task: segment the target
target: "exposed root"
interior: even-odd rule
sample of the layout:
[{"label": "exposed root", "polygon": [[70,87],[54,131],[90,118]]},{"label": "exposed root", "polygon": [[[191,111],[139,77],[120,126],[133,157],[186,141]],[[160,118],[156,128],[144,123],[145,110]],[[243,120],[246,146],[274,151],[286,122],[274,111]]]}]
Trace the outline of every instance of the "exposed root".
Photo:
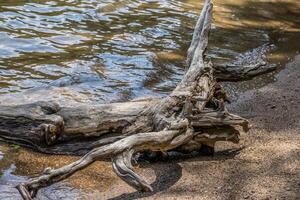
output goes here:
[{"label": "exposed root", "polygon": [[134,171],[131,163],[132,161],[132,156],[134,152],[133,150],[129,151],[125,151],[118,155],[112,158],[112,165],[115,172],[118,176],[128,184],[133,187],[139,191],[144,191],[146,192],[153,191],[152,187],[141,177],[137,174]]}]

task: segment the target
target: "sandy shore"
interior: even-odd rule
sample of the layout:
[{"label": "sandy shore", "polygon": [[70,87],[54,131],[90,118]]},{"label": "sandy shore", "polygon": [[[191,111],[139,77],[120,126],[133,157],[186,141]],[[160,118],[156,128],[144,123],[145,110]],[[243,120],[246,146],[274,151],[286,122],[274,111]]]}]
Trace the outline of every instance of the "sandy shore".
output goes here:
[{"label": "sandy shore", "polygon": [[[167,160],[155,163],[143,163],[137,167],[138,173],[145,177],[148,182],[152,183],[155,192],[149,193],[141,193],[134,190],[121,180],[113,173],[110,162],[98,162],[76,174],[62,183],[44,189],[38,194],[38,199],[86,199],[90,200],[111,199],[182,199],[219,200],[252,199],[256,200],[267,199],[282,199],[293,200],[300,199],[300,55],[294,58],[277,76],[278,80],[259,89],[247,91],[240,96],[237,101],[229,106],[230,110],[250,120],[252,127],[248,133],[242,134],[240,144],[221,143],[217,145],[215,157],[208,157],[195,155],[184,158],[178,158],[171,157]],[[13,175],[32,176],[39,174],[46,166],[57,168],[78,159],[77,157],[44,155],[21,148],[14,149],[3,146],[0,150],[7,156],[2,159],[0,169],[9,169],[16,165],[16,169],[11,172],[5,171],[0,180],[0,189],[7,192],[6,199],[16,199],[20,197],[14,186],[16,182],[25,181]]]},{"label": "sandy shore", "polygon": [[210,199],[231,199],[284,199],[293,200],[300,199],[300,77],[300,56],[297,56],[277,76],[277,81],[257,90],[252,90],[242,94],[238,100],[230,106],[230,110],[243,116],[249,119],[252,125],[251,130],[247,133],[242,135],[240,144],[236,145],[220,144],[217,147],[217,151],[215,157],[207,157],[199,156],[182,159],[170,159],[166,161],[153,164],[146,164],[137,170],[149,180],[153,182],[154,193],[140,193],[133,190],[120,180],[116,179],[107,189],[89,194],[84,198],[89,199]]}]

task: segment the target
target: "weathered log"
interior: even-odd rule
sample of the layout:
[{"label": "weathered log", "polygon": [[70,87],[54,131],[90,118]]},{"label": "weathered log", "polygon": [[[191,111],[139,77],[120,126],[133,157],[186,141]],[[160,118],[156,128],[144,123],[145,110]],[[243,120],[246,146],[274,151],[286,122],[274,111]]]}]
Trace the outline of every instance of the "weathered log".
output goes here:
[{"label": "weathered log", "polygon": [[[108,133],[113,136],[115,134],[126,134],[129,128],[143,111],[157,101],[135,101],[137,102],[117,103],[98,105],[91,105],[72,107],[61,107],[57,104],[52,102],[38,102],[30,104],[9,106],[0,106],[0,138],[16,143],[22,144],[45,153],[83,154],[79,152],[83,146],[88,150],[95,146],[95,138],[104,135]],[[78,143],[73,148],[71,144],[76,143],[76,139],[81,140],[87,139],[82,144]],[[69,141],[70,144],[64,144]]]},{"label": "weathered log", "polygon": [[240,81],[252,79],[253,77],[273,71],[277,68],[275,64],[270,64],[266,62],[266,53],[274,49],[274,46],[266,44],[239,55],[232,63],[227,63],[220,65],[214,65],[214,74],[218,81]]},{"label": "weathered log", "polygon": [[[205,60],[205,51],[207,47],[212,18],[212,4],[210,0],[206,0],[195,28],[193,39],[187,55],[188,68],[181,81],[169,96],[163,98],[149,99],[145,100],[97,105],[69,104],[58,104],[54,102],[32,102],[4,103],[0,110],[0,138],[27,146],[46,153],[85,154],[80,160],[58,169],[46,169],[41,176],[30,179],[17,187],[23,199],[31,199],[35,197],[39,189],[60,181],[100,159],[111,158],[114,170],[118,176],[130,185],[139,190],[146,191],[153,190],[150,185],[134,172],[131,162],[132,157],[135,153],[143,151],[166,152],[171,150],[188,152],[201,149],[203,145],[213,147],[217,141],[224,141],[239,142],[239,131],[235,128],[240,125],[246,132],[248,128],[247,120],[229,113],[224,106],[226,99],[224,93],[216,80],[233,80],[237,77],[242,78],[237,69],[214,66]],[[242,77],[253,76],[252,70],[238,69],[243,73]],[[260,73],[260,69],[255,71]]]},{"label": "weathered log", "polygon": [[[9,141],[23,145],[45,153],[81,155],[92,149],[112,142],[125,137],[128,133],[126,128],[130,126],[138,116],[150,106],[158,103],[158,99],[150,100],[136,101],[124,103],[115,103],[103,105],[87,106],[79,106],[75,108],[60,108],[57,104],[49,102],[40,102],[33,104],[13,106],[8,107],[4,106],[0,108],[0,131],[1,135],[0,137]],[[201,127],[222,126],[226,124],[238,125],[239,118],[230,118],[231,114],[224,112],[219,112],[209,109],[207,111],[201,112],[194,117],[195,122],[191,122],[195,128]],[[46,125],[53,127],[46,132],[44,128]],[[149,125],[152,119],[149,118]]]},{"label": "weathered log", "polygon": [[218,65],[214,67],[215,71],[214,71],[216,78],[217,76],[218,81],[229,81],[233,82],[249,80],[259,75],[260,75],[273,71],[277,69],[276,65],[270,65],[265,62],[265,61],[261,61],[254,64],[245,65],[229,64],[222,65]]}]

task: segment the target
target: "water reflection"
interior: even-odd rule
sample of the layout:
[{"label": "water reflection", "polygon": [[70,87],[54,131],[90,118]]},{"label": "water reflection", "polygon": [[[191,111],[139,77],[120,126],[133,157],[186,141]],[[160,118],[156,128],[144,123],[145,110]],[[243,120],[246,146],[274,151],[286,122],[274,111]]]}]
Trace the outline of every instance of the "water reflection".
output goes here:
[{"label": "water reflection", "polygon": [[[186,12],[188,5],[169,1],[124,1],[117,2],[113,1],[67,1],[54,1],[6,2],[0,4],[0,32],[1,36],[0,47],[1,71],[1,93],[15,92],[36,86],[41,86],[66,75],[85,74],[97,74],[102,80],[97,85],[93,85],[91,89],[89,84],[85,88],[77,89],[81,92],[89,92],[96,91],[100,100],[125,98],[132,98],[142,95],[149,95],[155,93],[155,89],[144,87],[143,82],[147,77],[147,73],[154,73],[158,71],[152,63],[158,52],[170,52],[184,49],[188,43],[192,27],[184,26],[184,22],[196,17],[196,13]],[[183,63],[176,67],[182,68]]]},{"label": "water reflection", "polygon": [[[115,1],[111,0],[101,1],[54,1],[44,0],[42,1],[0,1],[0,94],[22,91],[26,89],[38,86],[44,87],[48,83],[59,78],[73,75],[98,76],[99,80],[85,83],[73,89],[77,92],[84,94],[88,94],[98,101],[119,101],[144,96],[164,95],[171,90],[181,78],[184,68],[185,52],[191,39],[192,30],[203,2],[194,1],[150,0],[145,1],[125,0]],[[216,0],[214,18],[215,23],[210,44],[209,56],[216,62],[222,62],[232,60],[240,53],[272,41],[270,27],[289,22],[284,29],[296,28],[297,22],[289,15],[281,16],[284,11],[292,9],[290,14],[293,15],[299,11],[291,5],[300,6],[295,1],[291,1],[283,7],[274,3],[270,6],[281,7],[280,12],[269,7],[266,0],[256,4],[252,1],[224,1]],[[262,20],[268,17],[268,30]],[[259,12],[255,13],[257,7]]]}]

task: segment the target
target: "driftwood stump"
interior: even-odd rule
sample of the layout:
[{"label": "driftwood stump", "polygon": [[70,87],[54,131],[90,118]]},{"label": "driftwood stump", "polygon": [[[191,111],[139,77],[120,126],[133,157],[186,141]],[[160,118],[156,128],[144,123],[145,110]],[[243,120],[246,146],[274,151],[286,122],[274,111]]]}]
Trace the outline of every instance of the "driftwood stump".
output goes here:
[{"label": "driftwood stump", "polygon": [[142,191],[152,191],[151,186],[141,177],[135,173],[131,164],[132,157],[135,153],[143,151],[160,152],[177,151],[188,152],[200,150],[203,146],[213,148],[217,141],[229,141],[237,143],[239,139],[240,127],[246,132],[248,128],[248,121],[227,111],[224,105],[228,98],[218,81],[236,81],[248,79],[274,69],[274,67],[269,67],[263,62],[245,66],[215,66],[204,58],[212,21],[212,10],[213,6],[210,0],[206,0],[195,28],[192,41],[187,54],[188,68],[181,81],[168,97],[99,105],[74,105],[62,106],[54,102],[35,102],[28,104],[9,105],[1,106],[0,111],[0,138],[5,141],[19,144],[45,153],[85,155],[77,161],[58,169],[46,168],[41,176],[33,178],[17,186],[18,190],[24,199],[31,199],[35,197],[39,189],[60,181],[100,159],[111,158],[114,170],[118,176],[131,186]]}]

